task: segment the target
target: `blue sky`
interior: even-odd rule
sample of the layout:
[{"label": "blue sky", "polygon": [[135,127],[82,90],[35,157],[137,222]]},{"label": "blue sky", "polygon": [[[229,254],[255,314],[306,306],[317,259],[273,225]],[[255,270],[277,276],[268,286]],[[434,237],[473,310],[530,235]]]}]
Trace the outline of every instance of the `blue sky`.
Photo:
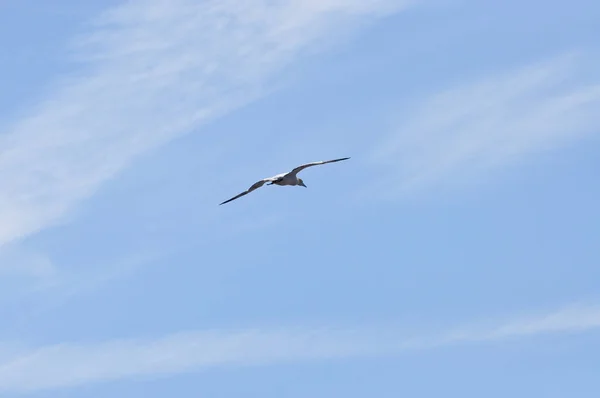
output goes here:
[{"label": "blue sky", "polygon": [[[29,0],[0,1],[0,57],[3,78],[0,110],[0,396],[127,397],[200,396],[327,397],[332,396],[597,397],[600,348],[600,250],[600,159],[600,27],[600,6],[593,1],[519,2],[360,0],[234,0],[54,1],[51,5]],[[351,160],[302,171],[307,188],[265,187],[223,207],[217,205],[259,180],[306,162],[348,156]]]}]

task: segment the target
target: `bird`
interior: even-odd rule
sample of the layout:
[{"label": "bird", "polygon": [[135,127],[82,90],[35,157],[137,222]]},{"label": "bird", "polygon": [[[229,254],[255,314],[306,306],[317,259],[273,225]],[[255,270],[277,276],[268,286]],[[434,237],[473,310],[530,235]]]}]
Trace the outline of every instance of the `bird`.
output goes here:
[{"label": "bird", "polygon": [[301,171],[309,167],[331,163],[337,162],[349,159],[351,157],[345,157],[336,159],[323,161],[317,161],[301,165],[285,173],[278,174],[272,177],[265,178],[255,183],[245,191],[219,204],[220,205],[226,204],[247,194],[261,187],[267,182],[267,185],[292,186],[298,186],[307,187],[302,179],[297,177],[297,174]]}]

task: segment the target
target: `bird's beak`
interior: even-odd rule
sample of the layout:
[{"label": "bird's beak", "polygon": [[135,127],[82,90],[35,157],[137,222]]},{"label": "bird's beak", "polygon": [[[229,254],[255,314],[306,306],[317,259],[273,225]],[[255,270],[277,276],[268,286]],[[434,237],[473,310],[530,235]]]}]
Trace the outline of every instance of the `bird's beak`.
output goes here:
[{"label": "bird's beak", "polygon": [[303,182],[302,185],[303,187],[307,187]]}]

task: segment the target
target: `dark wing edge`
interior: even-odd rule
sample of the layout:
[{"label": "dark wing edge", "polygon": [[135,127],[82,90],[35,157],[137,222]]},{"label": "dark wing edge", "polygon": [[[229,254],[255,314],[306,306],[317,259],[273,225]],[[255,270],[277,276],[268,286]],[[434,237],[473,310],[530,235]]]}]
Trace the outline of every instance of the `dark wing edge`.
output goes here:
[{"label": "dark wing edge", "polygon": [[323,161],[318,161],[305,164],[302,165],[295,168],[291,171],[291,173],[296,174],[306,168],[314,166],[319,165],[337,162],[345,160],[350,159],[350,157],[343,157],[345,158],[340,158],[331,160]]},{"label": "dark wing edge", "polygon": [[249,193],[251,191],[245,191],[241,193],[219,204],[220,205],[222,205],[228,203],[245,195]]},{"label": "dark wing edge", "polygon": [[247,190],[223,202],[218,205],[222,205],[228,203],[245,195],[253,191],[258,188],[262,187],[265,183],[272,180],[271,178],[267,178],[259,181],[254,184]]}]

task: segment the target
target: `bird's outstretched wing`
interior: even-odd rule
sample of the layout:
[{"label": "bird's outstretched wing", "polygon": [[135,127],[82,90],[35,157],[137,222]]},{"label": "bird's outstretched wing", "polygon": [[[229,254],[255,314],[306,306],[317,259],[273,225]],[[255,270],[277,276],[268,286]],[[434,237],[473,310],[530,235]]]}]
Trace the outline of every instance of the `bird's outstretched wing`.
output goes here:
[{"label": "bird's outstretched wing", "polygon": [[350,157],[344,157],[346,158],[341,158],[332,160],[322,161],[318,161],[305,164],[304,164],[293,169],[290,173],[290,174],[294,174],[294,175],[306,168],[314,166],[319,165],[330,163],[337,162],[345,160],[350,159]]},{"label": "bird's outstretched wing", "polygon": [[259,181],[255,183],[247,190],[223,202],[219,204],[221,205],[230,202],[251,192],[261,187],[267,182],[273,181],[275,177],[270,177]]}]

